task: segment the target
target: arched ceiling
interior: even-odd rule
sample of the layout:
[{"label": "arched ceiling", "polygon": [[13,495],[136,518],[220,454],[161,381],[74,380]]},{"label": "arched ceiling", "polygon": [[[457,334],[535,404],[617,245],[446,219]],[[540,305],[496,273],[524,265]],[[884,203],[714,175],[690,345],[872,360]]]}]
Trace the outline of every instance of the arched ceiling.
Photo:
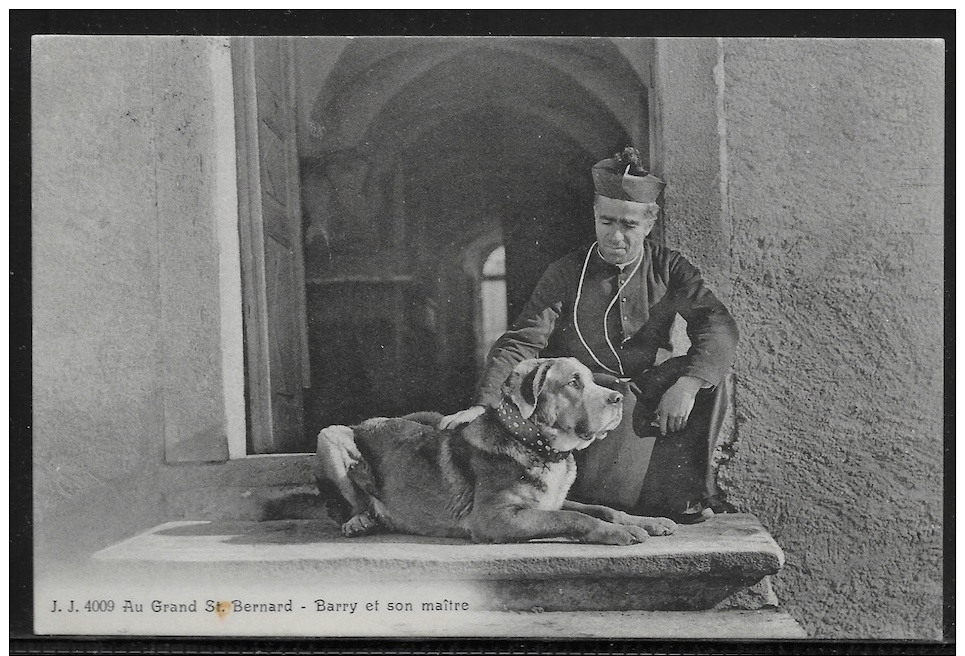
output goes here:
[{"label": "arched ceiling", "polygon": [[[423,234],[421,244],[430,250],[446,248],[488,230],[504,229],[517,245],[538,244],[540,257],[561,254],[592,232],[591,209],[593,190],[590,168],[595,161],[629,143],[646,147],[648,124],[646,87],[638,72],[648,70],[646,57],[634,57],[633,65],[610,39],[484,38],[363,38],[299,42],[297,54],[303,83],[314,77],[315,85],[299,88],[299,118],[309,117],[316,130],[299,129],[299,151],[306,164],[326,170],[345,169],[344,162],[361,162],[359,188],[369,195],[360,205],[383,219],[393,212],[404,214],[407,232]],[[545,263],[519,252],[510,255],[535,271]],[[329,183],[355,199],[356,190],[332,174]]]},{"label": "arched ceiling", "polygon": [[[643,83],[620,51],[607,39],[457,38],[365,38],[339,44],[341,56],[318,90],[300,89],[301,102],[311,101],[311,108],[298,114],[310,117],[315,130],[300,130],[300,153],[310,158],[327,152],[351,149],[402,152],[454,116],[472,115],[498,121],[500,116],[526,115],[546,123],[554,131],[563,131],[587,153],[620,145],[612,143],[614,128],[631,138],[646,126]],[[303,47],[301,66],[312,54]]]}]

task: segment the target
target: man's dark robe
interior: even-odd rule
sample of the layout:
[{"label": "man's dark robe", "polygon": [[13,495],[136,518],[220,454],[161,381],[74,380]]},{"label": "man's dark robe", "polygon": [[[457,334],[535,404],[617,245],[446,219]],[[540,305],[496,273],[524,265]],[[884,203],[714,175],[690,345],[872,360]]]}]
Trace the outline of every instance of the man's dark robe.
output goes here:
[{"label": "man's dark robe", "polygon": [[[720,422],[726,374],[733,363],[738,336],[736,324],[723,304],[706,287],[698,271],[680,253],[645,240],[642,259],[620,268],[605,261],[594,246],[580,248],[548,266],[512,327],[492,345],[480,383],[477,405],[497,406],[502,384],[520,360],[535,357],[576,357],[593,371],[633,379],[643,390],[643,404],[634,421],[635,395],[627,395],[623,423],[604,440],[581,452],[578,462],[580,467],[574,497],[652,513],[679,512],[688,501],[706,501],[708,494],[708,460]],[[653,440],[640,438],[657,434],[649,424],[661,394],[681,376],[693,376],[705,381],[705,389],[698,394],[691,420],[683,431]],[[684,320],[691,346],[685,355],[654,367],[660,350],[672,351],[671,330],[678,315]]]}]

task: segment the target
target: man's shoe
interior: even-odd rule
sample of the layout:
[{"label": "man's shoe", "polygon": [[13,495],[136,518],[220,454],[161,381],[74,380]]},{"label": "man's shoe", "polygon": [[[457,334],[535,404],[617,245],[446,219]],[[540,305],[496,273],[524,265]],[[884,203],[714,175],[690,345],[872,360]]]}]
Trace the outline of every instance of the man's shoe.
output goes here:
[{"label": "man's shoe", "polygon": [[700,503],[692,505],[688,503],[685,509],[674,514],[670,517],[676,522],[682,524],[694,524],[703,522],[715,515],[714,511],[710,507]]}]

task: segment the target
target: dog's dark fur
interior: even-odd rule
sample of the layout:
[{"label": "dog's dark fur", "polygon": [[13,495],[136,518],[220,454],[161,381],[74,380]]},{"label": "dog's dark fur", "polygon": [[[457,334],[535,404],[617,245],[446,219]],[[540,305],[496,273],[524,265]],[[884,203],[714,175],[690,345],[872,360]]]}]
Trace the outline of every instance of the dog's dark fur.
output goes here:
[{"label": "dog's dark fur", "polygon": [[[564,499],[577,474],[572,454],[556,462],[539,455],[516,439],[489,411],[471,423],[456,430],[437,430],[440,414],[420,413],[397,419],[373,418],[355,427],[331,426],[320,432],[314,473],[320,488],[334,486],[351,506],[353,515],[341,528],[350,537],[381,529],[430,536],[467,538],[477,542],[516,542],[539,538],[567,538],[585,542],[624,545],[642,541],[650,535],[670,535],[676,526],[670,519],[639,517],[602,506],[580,504]],[[622,418],[622,394],[595,383],[589,370],[573,358],[526,360],[516,367],[502,390],[523,415],[536,423],[555,451],[570,452],[582,449],[617,426]]]}]

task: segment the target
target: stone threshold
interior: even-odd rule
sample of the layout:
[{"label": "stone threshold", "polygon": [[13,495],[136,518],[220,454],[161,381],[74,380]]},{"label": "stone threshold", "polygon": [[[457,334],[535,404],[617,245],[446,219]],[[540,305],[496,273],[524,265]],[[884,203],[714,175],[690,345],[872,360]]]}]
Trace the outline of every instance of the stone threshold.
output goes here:
[{"label": "stone threshold", "polygon": [[608,647],[621,640],[748,640],[804,640],[807,634],[791,616],[777,609],[685,612],[630,611],[516,612],[474,611],[455,617],[440,617],[427,614],[354,616],[328,621],[302,613],[297,616],[270,617],[266,616],[216,618],[199,613],[185,617],[179,616],[161,617],[144,614],[113,617],[121,623],[98,625],[89,621],[73,625],[71,631],[64,631],[64,624],[49,629],[40,625],[38,634],[165,636],[276,638],[311,637],[338,638],[397,638],[420,639],[445,638],[566,639],[605,640]]},{"label": "stone threshold", "polygon": [[698,611],[727,606],[727,601],[749,590],[780,570],[785,555],[753,514],[721,514],[702,524],[680,527],[675,535],[650,539],[641,544],[622,547],[544,540],[521,544],[474,544],[463,541],[389,534],[352,538],[342,538],[333,522],[320,520],[228,521],[173,521],[95,553],[93,561],[107,572],[125,571],[137,576],[197,583],[203,580],[220,585],[232,581],[241,586],[303,586],[310,580],[313,590],[345,590],[376,586],[380,597],[402,599],[419,586],[425,599],[444,599],[457,593],[476,611]]},{"label": "stone threshold", "polygon": [[520,612],[482,612],[470,613],[456,622],[424,617],[406,621],[391,621],[370,623],[345,636],[360,637],[377,635],[388,637],[454,637],[553,638],[618,640],[625,639],[714,640],[799,640],[807,638],[806,633],[790,615],[777,609],[688,612],[630,611]]}]

